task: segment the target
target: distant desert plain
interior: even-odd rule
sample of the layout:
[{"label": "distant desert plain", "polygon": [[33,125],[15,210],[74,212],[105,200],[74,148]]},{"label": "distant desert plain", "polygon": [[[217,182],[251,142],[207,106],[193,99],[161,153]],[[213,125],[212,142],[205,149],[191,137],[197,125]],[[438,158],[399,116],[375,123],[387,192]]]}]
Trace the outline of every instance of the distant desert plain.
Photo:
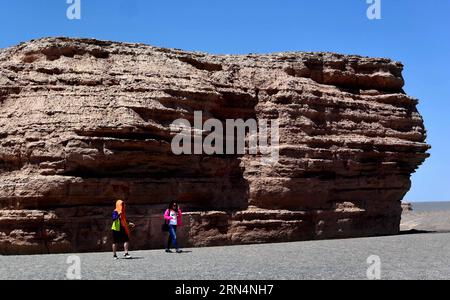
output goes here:
[{"label": "distant desert plain", "polygon": [[416,202],[411,204],[412,210],[404,210],[401,221],[400,230],[405,233],[410,232],[450,232],[450,202]]}]

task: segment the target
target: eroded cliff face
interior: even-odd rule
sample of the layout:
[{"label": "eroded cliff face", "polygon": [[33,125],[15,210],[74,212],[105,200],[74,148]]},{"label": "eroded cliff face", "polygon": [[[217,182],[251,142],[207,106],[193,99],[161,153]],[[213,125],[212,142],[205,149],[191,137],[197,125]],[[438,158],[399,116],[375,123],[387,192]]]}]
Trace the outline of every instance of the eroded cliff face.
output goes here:
[{"label": "eroded cliff face", "polygon": [[[138,225],[132,233],[132,248],[161,248],[165,239],[160,230],[162,211],[170,200],[177,199],[188,213],[184,217],[185,225],[180,233],[183,245],[199,246],[393,234],[398,233],[401,211],[401,200],[410,187],[410,176],[427,157],[423,121],[416,108],[417,101],[403,93],[402,64],[390,60],[328,53],[282,53],[266,55],[211,55],[148,46],[83,39],[45,38],[0,51],[0,254],[110,250],[110,216],[116,199],[124,199],[129,205],[128,218]],[[260,155],[173,155],[170,144],[174,134],[169,125],[177,118],[192,120],[195,110],[201,110],[204,118],[229,119],[278,119],[280,126],[279,162],[273,166],[262,165]]]}]

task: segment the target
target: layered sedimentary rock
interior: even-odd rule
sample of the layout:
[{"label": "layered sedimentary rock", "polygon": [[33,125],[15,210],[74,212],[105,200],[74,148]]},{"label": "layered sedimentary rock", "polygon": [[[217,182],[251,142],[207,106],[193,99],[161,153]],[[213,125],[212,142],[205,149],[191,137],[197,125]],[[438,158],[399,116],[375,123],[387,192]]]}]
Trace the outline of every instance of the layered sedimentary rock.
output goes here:
[{"label": "layered sedimentary rock", "polygon": [[[164,237],[160,230],[162,210],[175,198],[186,212],[180,234],[183,245],[200,246],[394,234],[398,232],[401,212],[401,200],[410,187],[410,176],[428,155],[423,121],[416,108],[417,101],[403,93],[402,64],[386,59],[351,56],[329,53],[280,53],[265,55],[213,55],[141,45],[82,39],[48,38],[24,43],[0,52],[0,253],[36,253],[108,250],[110,246],[110,216],[116,199],[123,199],[129,204],[128,217],[137,225],[132,234],[133,248],[162,248]],[[193,119],[194,111],[202,111],[204,118],[227,119],[278,119],[280,130],[279,159],[275,165],[263,165],[260,155],[247,154],[239,155],[175,155],[171,150],[171,141],[175,134],[170,125],[176,118]]]}]

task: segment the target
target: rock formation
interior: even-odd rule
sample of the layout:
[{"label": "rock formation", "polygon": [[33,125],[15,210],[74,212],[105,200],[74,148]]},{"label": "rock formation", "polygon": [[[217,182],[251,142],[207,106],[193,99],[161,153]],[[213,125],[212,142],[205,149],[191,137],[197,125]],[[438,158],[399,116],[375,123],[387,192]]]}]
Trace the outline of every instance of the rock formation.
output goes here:
[{"label": "rock formation", "polygon": [[[170,199],[177,199],[186,212],[180,233],[183,246],[201,246],[395,234],[399,229],[402,198],[410,187],[410,176],[428,155],[423,121],[416,108],[417,101],[403,92],[402,64],[386,59],[323,53],[279,53],[264,55],[213,55],[141,45],[84,39],[43,38],[0,51],[0,254],[110,250],[110,216],[116,199],[121,198],[129,204],[128,217],[137,225],[132,234],[132,248],[162,248],[165,239],[160,230],[162,212]],[[278,119],[280,126],[279,162],[273,166],[262,165],[259,155],[174,155],[169,147],[174,133],[169,126],[177,118],[191,119],[195,110],[202,110],[204,118],[229,119]]]},{"label": "rock formation", "polygon": [[413,210],[413,208],[412,203],[408,202],[402,201],[401,205],[402,209],[402,213],[406,213],[414,211]]}]

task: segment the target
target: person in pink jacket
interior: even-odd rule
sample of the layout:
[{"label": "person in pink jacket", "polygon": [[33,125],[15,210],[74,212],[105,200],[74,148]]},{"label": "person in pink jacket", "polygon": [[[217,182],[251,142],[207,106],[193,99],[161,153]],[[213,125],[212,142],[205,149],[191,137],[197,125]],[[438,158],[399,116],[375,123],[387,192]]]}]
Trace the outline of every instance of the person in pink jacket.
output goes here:
[{"label": "person in pink jacket", "polygon": [[177,241],[176,232],[177,226],[182,226],[182,212],[178,205],[175,201],[171,201],[168,208],[165,212],[164,214],[164,218],[169,227],[169,235],[168,240],[167,247],[165,251],[169,253],[173,252],[170,250],[172,243],[175,248],[177,253],[183,252],[179,249]]}]

